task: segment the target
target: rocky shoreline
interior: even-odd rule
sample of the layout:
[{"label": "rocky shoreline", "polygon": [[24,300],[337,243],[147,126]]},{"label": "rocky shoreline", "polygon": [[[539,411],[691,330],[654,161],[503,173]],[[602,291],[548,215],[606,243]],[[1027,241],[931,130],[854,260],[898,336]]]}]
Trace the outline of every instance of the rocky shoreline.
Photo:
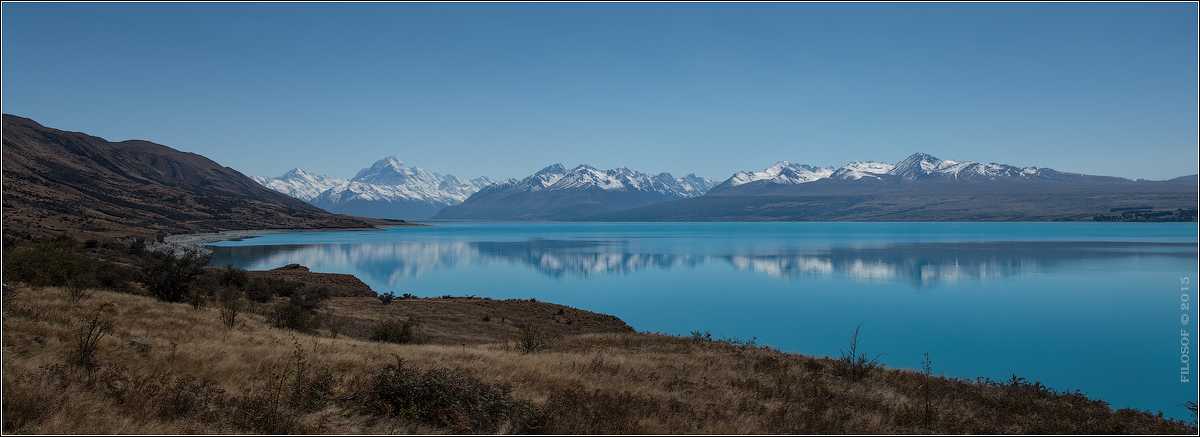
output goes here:
[{"label": "rocky shoreline", "polygon": [[272,234],[304,232],[334,232],[357,231],[382,231],[385,227],[373,227],[371,228],[333,228],[311,229],[275,229],[219,231],[221,232],[167,235],[161,242],[147,244],[147,250],[174,253],[176,257],[181,257],[189,250],[194,250],[203,255],[211,254],[212,250],[201,245],[223,241],[236,240]]}]

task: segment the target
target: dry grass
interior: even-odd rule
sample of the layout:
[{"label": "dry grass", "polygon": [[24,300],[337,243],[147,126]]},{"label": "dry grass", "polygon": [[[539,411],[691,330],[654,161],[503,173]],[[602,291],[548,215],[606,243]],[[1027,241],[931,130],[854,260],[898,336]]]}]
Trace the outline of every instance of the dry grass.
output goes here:
[{"label": "dry grass", "polygon": [[[75,433],[168,434],[191,433],[586,433],[1151,433],[1196,434],[1195,427],[1138,410],[1112,411],[1105,403],[1074,393],[1059,393],[1019,379],[1001,384],[939,378],[912,371],[879,368],[856,382],[838,376],[836,361],[714,341],[634,332],[614,318],[546,303],[458,298],[399,300],[384,306],[375,298],[334,298],[327,306],[351,319],[350,325],[410,316],[420,317],[427,343],[399,345],[364,341],[355,327],[332,339],[326,330],[310,335],[270,327],[263,316],[247,311],[230,330],[222,326],[218,309],[159,302],[147,297],[101,291],[75,303],[63,289],[19,287],[16,299],[6,304],[3,338],[3,433]],[[100,313],[114,324],[111,333],[100,340],[91,366],[73,365],[72,330],[105,301],[114,304]],[[517,346],[518,323],[555,331],[558,337],[536,353],[522,353]]]}]

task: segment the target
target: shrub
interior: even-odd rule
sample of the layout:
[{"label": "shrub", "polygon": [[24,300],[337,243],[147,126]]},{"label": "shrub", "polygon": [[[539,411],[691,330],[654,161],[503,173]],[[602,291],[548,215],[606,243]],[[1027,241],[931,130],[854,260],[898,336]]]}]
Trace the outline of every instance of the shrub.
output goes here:
[{"label": "shrub", "polygon": [[400,344],[417,343],[423,342],[423,339],[418,330],[420,323],[419,318],[409,316],[406,320],[402,321],[398,319],[381,321],[373,330],[370,340],[384,342]]},{"label": "shrub", "polygon": [[377,297],[383,305],[387,305],[391,303],[397,296],[391,291],[387,292],[389,293],[381,294]]},{"label": "shrub", "polygon": [[[80,252],[75,241],[66,236],[52,240],[41,240],[31,245],[12,248],[3,258],[4,277],[6,281],[22,281],[34,286],[58,286],[81,289],[93,286],[99,266],[96,261]],[[74,294],[72,300],[78,300]]]},{"label": "shrub", "polygon": [[878,360],[884,353],[879,354],[873,359],[868,360],[865,353],[860,353],[857,351],[859,340],[859,331],[861,328],[861,323],[854,331],[850,339],[848,348],[840,350],[841,354],[838,360],[837,374],[852,381],[860,381],[882,365]]},{"label": "shrub", "polygon": [[330,309],[322,318],[324,327],[329,330],[331,338],[336,338],[341,330],[350,322],[349,318],[344,316],[336,315]]},{"label": "shrub", "polygon": [[507,386],[492,386],[462,373],[437,369],[421,370],[406,367],[398,356],[395,364],[387,366],[376,374],[365,391],[366,395],[359,405],[366,413],[401,417],[451,429],[455,433],[494,433],[506,422],[511,424],[510,431],[525,434],[538,431],[548,420],[548,413],[512,396]]},{"label": "shrub", "polygon": [[285,329],[290,329],[303,332],[309,331],[311,322],[313,317],[311,313],[290,302],[277,302],[271,309],[267,316],[268,322],[275,327]]},{"label": "shrub", "polygon": [[218,295],[218,301],[220,304],[220,317],[223,325],[227,328],[232,328],[236,323],[236,318],[244,306],[244,303],[242,298],[243,292],[236,288],[222,287]]},{"label": "shrub", "polygon": [[316,314],[330,294],[326,288],[308,288],[292,293],[288,301],[275,304],[268,316],[268,320],[274,327],[290,329],[303,332],[309,332],[316,328],[313,322]]},{"label": "shrub", "polygon": [[927,429],[931,427],[933,422],[933,416],[934,412],[932,406],[932,400],[934,396],[932,386],[932,371],[931,360],[928,351],[924,353],[925,358],[922,362],[922,372],[926,378],[922,385],[924,400],[924,424]]},{"label": "shrub", "polygon": [[188,248],[181,258],[176,258],[173,254],[160,252],[148,252],[143,262],[143,281],[152,295],[161,301],[170,302],[178,302],[184,298],[192,281],[203,273],[202,267],[208,263],[209,257],[201,255],[196,248]]},{"label": "shrub", "polygon": [[300,308],[311,313],[316,313],[330,297],[330,293],[328,289],[323,287],[313,287],[309,288],[302,288],[294,292],[290,293],[289,301]]},{"label": "shrub", "polygon": [[276,296],[285,297],[290,297],[298,290],[303,287],[302,283],[277,278],[266,277],[248,280],[245,290],[246,297],[250,300],[260,303],[266,303]]},{"label": "shrub", "polygon": [[250,281],[247,271],[243,269],[235,268],[232,263],[229,263],[224,266],[219,278],[220,286],[242,289],[246,287]]},{"label": "shrub", "polygon": [[200,309],[206,302],[209,297],[217,294],[221,288],[217,275],[209,274],[202,274],[193,280],[189,285],[187,294],[184,300],[188,303],[195,309]]},{"label": "shrub", "polygon": [[235,423],[254,432],[264,434],[309,434],[315,431],[306,428],[298,419],[300,414],[315,411],[325,406],[333,386],[333,378],[327,371],[314,374],[309,368],[301,346],[295,341],[295,349],[290,360],[281,372],[272,372],[271,377],[265,384],[252,389],[248,388],[243,391],[243,396],[233,399],[237,408],[232,418]]},{"label": "shrub", "polygon": [[99,346],[99,341],[113,330],[113,322],[106,319],[101,319],[102,312],[106,309],[115,305],[109,302],[104,302],[88,317],[84,318],[74,330],[75,350],[74,361],[80,365],[90,367],[94,366],[93,357]]},{"label": "shrub", "polygon": [[95,277],[95,286],[101,288],[128,293],[132,291],[130,284],[131,278],[137,278],[137,270],[130,266],[122,265],[107,261],[101,261]]},{"label": "shrub", "polygon": [[553,333],[538,328],[530,324],[522,324],[518,326],[520,330],[517,343],[518,350],[525,354],[532,353],[549,345],[552,341],[554,337]]}]

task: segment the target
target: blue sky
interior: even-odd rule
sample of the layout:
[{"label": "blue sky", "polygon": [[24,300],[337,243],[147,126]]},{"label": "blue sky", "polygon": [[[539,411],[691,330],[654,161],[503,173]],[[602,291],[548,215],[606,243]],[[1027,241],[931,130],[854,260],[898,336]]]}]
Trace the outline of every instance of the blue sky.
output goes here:
[{"label": "blue sky", "polygon": [[1197,3],[1058,3],[774,3],[752,4],[600,3],[572,4],[486,3],[3,3],[2,112],[28,117],[50,127],[84,132],[111,140],[144,139],[203,155],[248,175],[277,176],[292,168],[346,178],[389,154],[428,170],[462,177],[521,178],[553,163],[701,176],[722,181],[740,170],[760,171],[778,161],[838,167],[856,159],[895,163],[918,151],[949,159],[1047,167],[1062,171],[1160,180],[1197,172]]}]

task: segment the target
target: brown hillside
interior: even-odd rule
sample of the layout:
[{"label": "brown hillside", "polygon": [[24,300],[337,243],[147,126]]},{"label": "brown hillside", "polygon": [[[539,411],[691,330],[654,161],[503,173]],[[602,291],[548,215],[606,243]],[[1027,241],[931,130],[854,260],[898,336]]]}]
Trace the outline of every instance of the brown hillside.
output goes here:
[{"label": "brown hillside", "polygon": [[331,214],[298,200],[263,187],[240,173],[197,154],[182,152],[152,142],[136,140],[114,143],[98,137],[48,128],[30,119],[3,114],[3,219],[6,233],[46,236],[68,233],[82,239],[246,229],[281,228],[331,228],[368,227],[383,222]]}]

